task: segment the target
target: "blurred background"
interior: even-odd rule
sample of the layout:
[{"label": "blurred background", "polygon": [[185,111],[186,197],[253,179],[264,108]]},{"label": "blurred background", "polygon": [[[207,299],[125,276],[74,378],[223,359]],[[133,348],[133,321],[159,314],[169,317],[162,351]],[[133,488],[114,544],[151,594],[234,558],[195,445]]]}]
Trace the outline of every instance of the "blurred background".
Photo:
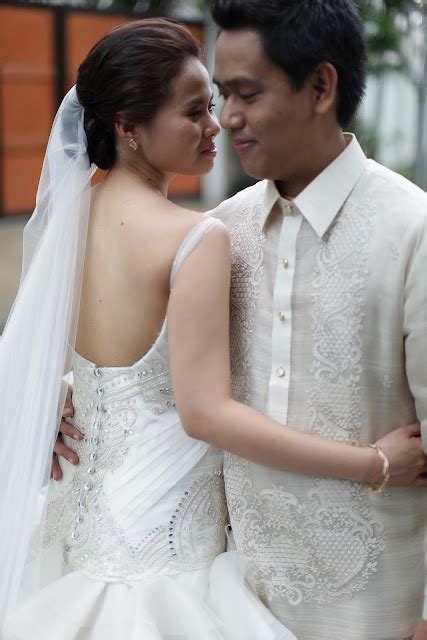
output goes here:
[{"label": "blurred background", "polygon": [[[212,70],[216,30],[209,17],[209,0],[54,0],[43,2],[0,0],[0,334],[3,329],[18,286],[20,270],[22,229],[33,209],[39,173],[53,116],[64,94],[73,83],[78,65],[95,42],[111,28],[126,21],[154,15],[173,17],[187,24],[204,45],[208,67]],[[365,100],[351,129],[356,132],[367,154],[409,178],[425,189],[427,185],[427,0],[359,0],[365,23],[369,54],[369,79]],[[210,208],[251,182],[242,172],[229,144],[227,133],[222,133],[218,143],[219,151],[214,171],[204,179],[178,177],[172,185],[171,197],[199,209]],[[222,107],[218,99],[218,113]]]}]

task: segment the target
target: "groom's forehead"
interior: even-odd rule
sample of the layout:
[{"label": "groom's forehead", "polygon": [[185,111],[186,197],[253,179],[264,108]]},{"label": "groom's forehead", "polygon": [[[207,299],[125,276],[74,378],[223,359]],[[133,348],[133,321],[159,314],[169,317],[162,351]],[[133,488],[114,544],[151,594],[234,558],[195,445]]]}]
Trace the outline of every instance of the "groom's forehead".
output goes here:
[{"label": "groom's forehead", "polygon": [[215,65],[214,80],[218,80],[222,82],[229,81],[240,82],[253,79],[262,73],[266,73],[267,69],[269,65],[269,61],[265,53],[260,35],[255,30],[243,29],[237,30],[222,31],[217,39],[215,55]]},{"label": "groom's forehead", "polygon": [[228,58],[243,60],[257,56],[265,56],[263,42],[261,36],[258,31],[251,29],[243,28],[241,29],[224,30],[219,33],[216,43],[216,57],[220,59],[223,55]]}]

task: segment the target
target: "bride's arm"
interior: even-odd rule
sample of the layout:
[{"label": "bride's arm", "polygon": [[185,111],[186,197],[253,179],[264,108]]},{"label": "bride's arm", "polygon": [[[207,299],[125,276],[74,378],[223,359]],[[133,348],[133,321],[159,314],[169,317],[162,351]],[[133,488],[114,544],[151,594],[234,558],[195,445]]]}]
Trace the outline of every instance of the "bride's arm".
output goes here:
[{"label": "bride's arm", "polygon": [[[374,449],[367,447],[355,447],[305,433],[279,423],[232,399],[231,392],[229,342],[229,306],[230,254],[228,233],[224,227],[218,225],[208,233],[188,257],[178,272],[169,303],[168,314],[168,328],[173,386],[178,410],[185,429],[189,435],[262,465],[308,475],[333,477],[367,483],[382,482],[382,461]],[[413,483],[424,467],[424,456],[418,435],[420,428],[413,426],[396,430],[379,441],[389,460],[394,481],[403,484]]]}]

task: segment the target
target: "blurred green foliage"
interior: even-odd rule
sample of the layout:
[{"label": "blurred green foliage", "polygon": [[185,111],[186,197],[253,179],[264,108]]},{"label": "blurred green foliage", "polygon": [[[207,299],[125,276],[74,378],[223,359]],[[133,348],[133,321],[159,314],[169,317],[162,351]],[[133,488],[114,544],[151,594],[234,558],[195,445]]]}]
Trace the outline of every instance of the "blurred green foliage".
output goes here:
[{"label": "blurred green foliage", "polygon": [[[368,51],[368,64],[370,73],[378,78],[376,114],[374,120],[373,126],[363,127],[359,119],[354,122],[352,128],[356,133],[369,157],[377,157],[380,142],[379,137],[379,120],[382,114],[382,102],[383,98],[381,86],[384,74],[391,71],[399,71],[405,73],[416,85],[419,81],[414,74],[413,64],[405,44],[406,36],[418,25],[425,14],[427,4],[422,0],[358,0],[364,21]],[[406,168],[402,173],[410,174],[411,169]]]},{"label": "blurred green foliage", "polygon": [[388,70],[403,70],[408,66],[402,48],[402,42],[409,29],[414,11],[422,9],[422,4],[413,0],[358,0],[364,21],[368,48],[370,73],[380,74]]}]

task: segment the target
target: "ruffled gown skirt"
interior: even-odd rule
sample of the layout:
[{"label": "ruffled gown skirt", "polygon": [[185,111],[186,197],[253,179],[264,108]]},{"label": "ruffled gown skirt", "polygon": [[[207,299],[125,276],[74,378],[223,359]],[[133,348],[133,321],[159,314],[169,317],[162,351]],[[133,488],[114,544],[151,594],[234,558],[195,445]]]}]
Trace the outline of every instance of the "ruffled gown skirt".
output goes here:
[{"label": "ruffled gown skirt", "polygon": [[281,625],[257,598],[245,581],[247,561],[233,551],[218,556],[210,567],[181,573],[176,575],[163,575],[145,579],[133,585],[120,582],[107,582],[89,577],[79,571],[67,574],[45,587],[18,609],[8,621],[2,640],[295,640],[295,636]]}]

